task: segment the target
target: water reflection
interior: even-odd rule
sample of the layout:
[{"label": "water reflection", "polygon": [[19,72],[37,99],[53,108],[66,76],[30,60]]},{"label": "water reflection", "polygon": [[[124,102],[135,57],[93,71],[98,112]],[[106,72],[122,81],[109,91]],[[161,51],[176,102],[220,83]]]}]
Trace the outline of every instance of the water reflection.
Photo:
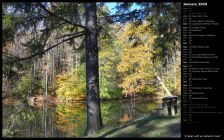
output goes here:
[{"label": "water reflection", "polygon": [[3,133],[3,137],[62,137],[66,136],[66,134],[62,132],[55,127],[55,107],[49,107],[48,105],[38,108],[28,106],[26,103],[20,102],[18,102],[12,105],[3,106],[3,131],[6,133]]},{"label": "water reflection", "polygon": [[[3,135],[9,137],[10,135],[14,137],[79,137],[83,136],[86,126],[86,106],[85,102],[81,102],[77,103],[72,103],[60,104],[56,106],[45,104],[44,106],[32,107],[24,103],[20,103],[20,105],[8,105],[3,107],[3,130],[6,131],[14,132],[13,134],[7,133]],[[101,101],[101,112],[104,126],[118,126],[128,122],[140,116],[147,114],[156,110],[163,116],[168,116],[175,115],[178,109],[177,100],[172,100],[172,102],[168,102],[158,103],[146,101],[122,100],[116,100],[112,101]]]}]

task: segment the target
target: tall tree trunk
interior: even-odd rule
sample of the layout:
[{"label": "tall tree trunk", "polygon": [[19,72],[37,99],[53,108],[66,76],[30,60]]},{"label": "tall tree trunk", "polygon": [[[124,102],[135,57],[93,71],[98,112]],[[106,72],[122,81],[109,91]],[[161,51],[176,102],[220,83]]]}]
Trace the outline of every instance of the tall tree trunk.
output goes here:
[{"label": "tall tree trunk", "polygon": [[45,77],[45,81],[46,79],[45,84],[45,100],[47,100],[48,90],[48,62],[46,62],[46,66]]},{"label": "tall tree trunk", "polygon": [[[31,78],[32,82],[32,83],[31,87],[32,86],[31,90],[31,94],[32,96],[34,92],[35,80],[35,75],[36,77],[35,72],[36,74],[35,69],[36,69],[35,64],[35,58],[33,61],[32,74],[32,80]],[[29,94],[28,96],[30,96]]]},{"label": "tall tree trunk", "polygon": [[95,134],[98,130],[102,128],[102,123],[100,106],[99,85],[99,81],[98,60],[98,51],[97,40],[97,36],[96,7],[96,3],[85,3],[85,11],[86,31],[85,37],[86,55],[86,77],[87,97],[87,126],[85,131],[85,135],[90,135]]},{"label": "tall tree trunk", "polygon": [[[54,59],[53,64],[53,75],[54,83],[56,78],[55,79],[57,71],[56,67],[57,69],[55,62],[56,61],[57,62],[55,59],[55,55],[54,53],[54,57],[53,61]],[[55,93],[55,82],[54,85],[53,89],[54,87],[54,95]],[[55,50],[54,51],[55,53]]]},{"label": "tall tree trunk", "polygon": [[48,128],[47,130],[48,126],[47,127],[48,123],[47,117],[48,113],[47,107],[48,107],[46,103],[46,107],[44,104],[44,136],[47,137],[48,137]]}]

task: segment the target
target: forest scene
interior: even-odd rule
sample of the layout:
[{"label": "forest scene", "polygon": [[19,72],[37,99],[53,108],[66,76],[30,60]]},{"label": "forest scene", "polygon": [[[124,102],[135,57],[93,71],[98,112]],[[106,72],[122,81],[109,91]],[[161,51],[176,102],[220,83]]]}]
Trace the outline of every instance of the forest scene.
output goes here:
[{"label": "forest scene", "polygon": [[181,4],[176,2],[98,2],[92,3],[70,2],[4,2],[2,6],[2,119],[2,137],[52,137],[56,138],[69,137],[156,137],[181,137],[181,107],[180,103],[181,89]]}]

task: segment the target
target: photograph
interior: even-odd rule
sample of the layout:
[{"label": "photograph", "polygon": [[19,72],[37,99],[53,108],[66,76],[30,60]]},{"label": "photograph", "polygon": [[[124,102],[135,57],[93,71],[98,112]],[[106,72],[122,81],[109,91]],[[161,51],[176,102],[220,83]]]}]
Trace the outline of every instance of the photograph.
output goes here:
[{"label": "photograph", "polygon": [[181,9],[182,2],[2,2],[2,137],[7,138],[181,138],[181,89],[182,63],[181,26],[182,22]]}]

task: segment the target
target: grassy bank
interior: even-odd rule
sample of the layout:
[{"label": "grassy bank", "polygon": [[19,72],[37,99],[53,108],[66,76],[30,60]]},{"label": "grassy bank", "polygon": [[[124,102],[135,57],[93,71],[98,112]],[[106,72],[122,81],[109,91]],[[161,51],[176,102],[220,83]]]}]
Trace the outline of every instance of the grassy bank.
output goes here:
[{"label": "grassy bank", "polygon": [[181,124],[180,112],[174,116],[170,117],[163,117],[156,113],[151,113],[150,115],[146,115],[136,119],[122,126],[117,127],[115,128],[106,126],[101,130],[99,131],[97,135],[93,136],[94,137],[109,137],[107,138],[114,137],[180,137],[181,133],[180,122]]}]

